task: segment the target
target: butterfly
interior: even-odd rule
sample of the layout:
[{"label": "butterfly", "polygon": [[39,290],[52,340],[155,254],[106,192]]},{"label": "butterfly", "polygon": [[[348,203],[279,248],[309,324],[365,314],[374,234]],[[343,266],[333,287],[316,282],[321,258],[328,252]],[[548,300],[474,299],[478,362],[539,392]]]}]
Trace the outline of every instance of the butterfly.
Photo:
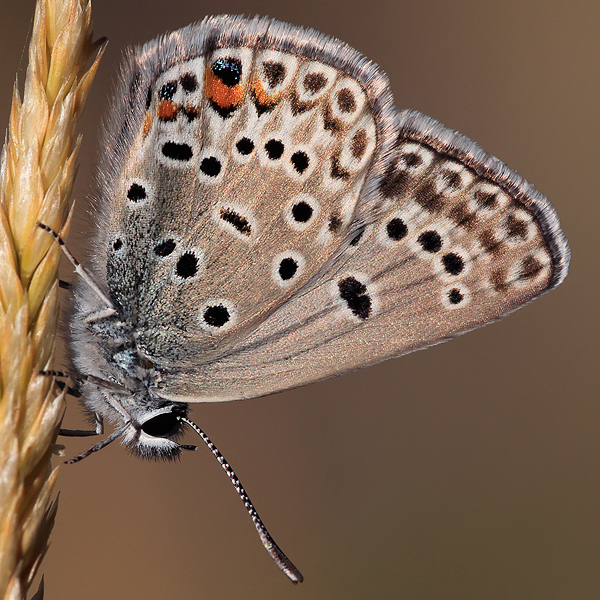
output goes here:
[{"label": "butterfly", "polygon": [[72,353],[84,405],[94,416],[98,434],[105,418],[116,426],[112,434],[73,462],[119,438],[131,451],[145,458],[174,458],[191,447],[178,442],[186,426],[195,429],[223,465],[250,513],[267,550],[293,582],[303,581],[300,573],[270,537],[234,472],[203,431],[189,419],[189,404],[256,397],[325,379],[438,343],[499,319],[559,285],[568,272],[569,250],[552,206],[533,186],[467,138],[417,112],[396,109],[386,76],[372,63],[344,43],[313,31],[269,19],[217,16],[166,35],[126,53],[116,91],[103,129],[95,206],[98,214],[93,263],[87,271],[72,259],[82,277],[75,290],[75,309],[71,319]]}]

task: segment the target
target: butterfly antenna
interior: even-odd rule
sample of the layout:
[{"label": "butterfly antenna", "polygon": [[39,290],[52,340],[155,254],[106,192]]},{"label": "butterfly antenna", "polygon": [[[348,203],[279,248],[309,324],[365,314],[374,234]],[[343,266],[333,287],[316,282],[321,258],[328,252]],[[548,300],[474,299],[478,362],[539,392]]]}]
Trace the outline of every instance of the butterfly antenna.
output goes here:
[{"label": "butterfly antenna", "polygon": [[129,423],[127,423],[120,428],[116,430],[106,438],[100,442],[96,444],[84,452],[70,460],[63,462],[68,465],[76,463],[82,460],[92,454],[100,450],[105,447],[111,443],[116,439],[122,435],[125,430],[129,425]]},{"label": "butterfly antenna", "polygon": [[207,435],[194,423],[186,418],[180,416],[180,419],[191,427],[202,439],[224,469],[243,502],[254,524],[262,542],[265,548],[279,567],[288,577],[295,584],[303,581],[303,576],[299,571],[273,540],[254,507],[240,481],[231,467]]},{"label": "butterfly antenna", "polygon": [[76,272],[102,301],[105,302],[107,309],[101,313],[103,317],[116,313],[115,305],[112,302],[100,289],[89,274],[68,249],[65,243],[59,235],[50,227],[40,222],[37,222],[37,226],[49,233],[58,244],[62,251],[73,266]]},{"label": "butterfly antenna", "polygon": [[87,375],[69,372],[68,371],[46,370],[40,370],[37,374],[44,376],[49,376],[57,378],[65,378],[80,382],[81,381],[87,381],[101,388],[120,394],[130,394],[131,390],[124,386],[116,382],[112,382],[92,375]]}]

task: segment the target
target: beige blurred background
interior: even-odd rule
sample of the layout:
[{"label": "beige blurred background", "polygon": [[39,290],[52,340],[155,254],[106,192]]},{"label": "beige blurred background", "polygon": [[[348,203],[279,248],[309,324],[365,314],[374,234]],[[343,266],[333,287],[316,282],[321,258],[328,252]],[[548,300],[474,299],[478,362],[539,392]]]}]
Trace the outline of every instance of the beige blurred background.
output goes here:
[{"label": "beige blurred background", "polygon": [[[257,400],[196,407],[193,415],[235,468],[275,539],[303,572],[306,583],[294,588],[268,558],[240,501],[223,472],[206,448],[185,455],[179,464],[154,464],[136,460],[115,444],[82,463],[60,470],[60,510],[44,568],[47,600],[146,599],[250,599],[575,600],[600,599],[600,410],[598,378],[598,229],[599,47],[600,5],[584,0],[420,1],[224,1],[219,4],[185,0],[94,0],[95,35],[111,39],[81,125],[85,135],[76,190],[79,216],[69,242],[80,256],[86,254],[77,241],[86,238],[85,216],[99,121],[122,49],[213,13],[257,13],[316,28],[346,41],[382,66],[389,75],[398,106],[417,109],[472,137],[536,185],[555,205],[573,250],[571,274],[559,289],[501,322],[448,343],[336,379]],[[18,68],[22,79],[34,0],[2,1],[0,5],[0,128],[7,123],[12,80]],[[80,410],[72,399],[66,418],[67,427],[81,424]],[[67,457],[86,449],[90,440],[68,440]]]}]

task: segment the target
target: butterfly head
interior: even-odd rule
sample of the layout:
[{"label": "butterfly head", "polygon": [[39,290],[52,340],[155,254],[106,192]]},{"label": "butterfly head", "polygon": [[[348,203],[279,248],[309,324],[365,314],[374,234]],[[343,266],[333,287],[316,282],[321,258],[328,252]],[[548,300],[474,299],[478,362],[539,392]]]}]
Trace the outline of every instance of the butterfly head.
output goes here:
[{"label": "butterfly head", "polygon": [[180,457],[182,450],[196,450],[195,446],[185,445],[178,442],[186,427],[189,408],[187,404],[163,399],[150,396],[147,390],[134,392],[117,384],[94,379],[94,383],[88,380],[83,389],[85,394],[87,389],[88,402],[99,421],[107,420],[116,424],[113,433],[98,444],[69,462],[77,462],[107,445],[117,439],[133,454],[141,458],[153,460],[173,460]]},{"label": "butterfly head", "polygon": [[157,406],[151,408],[145,407],[141,410],[132,412],[130,419],[123,424],[122,443],[134,454],[142,458],[158,460],[172,460],[180,457],[182,450],[195,449],[195,446],[181,445],[177,440],[182,436],[185,423],[181,420],[188,415],[188,405],[161,400],[157,402]]}]

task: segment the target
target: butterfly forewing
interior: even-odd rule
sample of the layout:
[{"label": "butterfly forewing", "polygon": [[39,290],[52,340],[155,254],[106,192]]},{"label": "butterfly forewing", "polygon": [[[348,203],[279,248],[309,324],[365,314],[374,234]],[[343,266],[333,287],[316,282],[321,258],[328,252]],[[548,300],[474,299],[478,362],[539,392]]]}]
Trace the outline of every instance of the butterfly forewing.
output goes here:
[{"label": "butterfly forewing", "polygon": [[[191,364],[209,360],[252,331],[309,280],[336,251],[347,234],[375,152],[377,135],[373,110],[360,83],[336,67],[293,53],[243,45],[212,49],[204,55],[169,66],[147,89],[144,112],[119,179],[120,198],[111,205],[112,236],[108,258],[108,283],[118,305],[140,319],[138,346],[156,365]],[[165,311],[164,306],[178,306],[178,311]]]}]

